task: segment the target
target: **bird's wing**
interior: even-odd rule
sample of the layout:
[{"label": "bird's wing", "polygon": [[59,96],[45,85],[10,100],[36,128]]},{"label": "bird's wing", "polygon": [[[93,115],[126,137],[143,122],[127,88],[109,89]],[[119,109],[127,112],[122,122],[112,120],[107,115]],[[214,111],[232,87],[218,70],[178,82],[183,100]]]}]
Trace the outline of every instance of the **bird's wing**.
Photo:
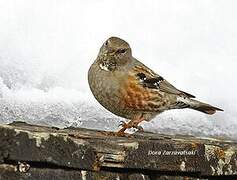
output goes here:
[{"label": "bird's wing", "polygon": [[120,98],[120,102],[124,107],[126,109],[131,109],[132,111],[155,112],[160,112],[172,106],[176,103],[176,99],[170,98],[166,94],[173,94],[193,98],[194,96],[179,90],[173,86],[167,81],[162,77],[156,74],[151,70],[144,65],[137,65],[133,67],[132,71],[129,70],[129,72],[122,84],[124,84],[120,88],[119,92],[121,92]]},{"label": "bird's wing", "polygon": [[160,90],[164,92],[174,94],[181,95],[191,98],[195,98],[195,96],[193,95],[180,90],[179,90],[169,83],[168,81],[164,80],[161,82],[160,83]]},{"label": "bird's wing", "polygon": [[136,65],[138,66],[134,66],[134,70],[135,74],[140,82],[143,86],[149,88],[156,89],[169,94],[173,94],[180,95],[191,98],[195,98],[196,97],[192,95],[183,91],[179,90],[162,77],[155,73],[147,67],[144,65]]}]

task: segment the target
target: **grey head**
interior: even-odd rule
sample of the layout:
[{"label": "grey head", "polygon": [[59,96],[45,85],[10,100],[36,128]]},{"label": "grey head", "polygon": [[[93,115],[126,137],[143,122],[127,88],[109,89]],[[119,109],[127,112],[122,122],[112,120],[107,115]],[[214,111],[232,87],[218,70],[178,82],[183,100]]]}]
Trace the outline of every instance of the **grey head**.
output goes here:
[{"label": "grey head", "polygon": [[99,63],[101,68],[108,71],[112,71],[119,67],[124,66],[131,61],[132,56],[132,52],[130,47],[128,43],[125,41],[117,37],[111,37],[105,41],[100,49],[100,51],[97,58],[97,63]]}]

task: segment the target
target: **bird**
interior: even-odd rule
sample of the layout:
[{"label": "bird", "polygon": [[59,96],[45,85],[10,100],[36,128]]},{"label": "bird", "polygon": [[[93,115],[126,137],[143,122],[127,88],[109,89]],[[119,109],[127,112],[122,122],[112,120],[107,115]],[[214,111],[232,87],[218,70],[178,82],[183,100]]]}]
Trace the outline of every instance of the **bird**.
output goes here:
[{"label": "bird", "polygon": [[223,110],[208,104],[195,100],[195,96],[178,89],[161,76],[149,68],[141,62],[132,56],[132,50],[129,44],[124,40],[118,37],[109,37],[103,44],[96,59],[89,69],[88,74],[88,81],[90,89],[96,100],[106,109],[116,115],[129,120],[127,124],[124,120],[121,125],[123,127],[115,133],[119,136],[124,136],[126,130],[130,128],[136,128],[139,130],[143,130],[139,124],[143,121],[149,121],[158,115],[167,110],[188,108],[202,112],[211,115],[219,111],[223,111]]}]

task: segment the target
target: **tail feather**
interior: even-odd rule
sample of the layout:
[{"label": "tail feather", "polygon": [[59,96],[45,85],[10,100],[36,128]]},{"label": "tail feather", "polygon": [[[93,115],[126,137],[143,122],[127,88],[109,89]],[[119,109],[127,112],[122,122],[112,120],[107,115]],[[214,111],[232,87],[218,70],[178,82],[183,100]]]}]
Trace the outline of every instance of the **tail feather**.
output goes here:
[{"label": "tail feather", "polygon": [[182,102],[190,106],[189,107],[189,108],[205,113],[211,115],[215,113],[217,112],[215,111],[224,111],[221,109],[208,104],[192,99],[187,98],[183,98],[179,100],[181,100],[181,102]]},{"label": "tail feather", "polygon": [[193,109],[204,113],[209,114],[211,115],[216,113],[216,111],[224,111],[221,109],[207,104],[201,103],[201,104],[197,106],[191,107]]}]

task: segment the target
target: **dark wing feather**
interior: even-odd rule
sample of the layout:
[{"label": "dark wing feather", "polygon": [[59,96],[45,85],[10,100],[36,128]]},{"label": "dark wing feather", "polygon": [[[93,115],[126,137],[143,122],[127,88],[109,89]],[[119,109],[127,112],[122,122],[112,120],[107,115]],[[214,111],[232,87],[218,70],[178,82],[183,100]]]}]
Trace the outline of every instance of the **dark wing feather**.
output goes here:
[{"label": "dark wing feather", "polygon": [[139,78],[143,86],[148,88],[157,89],[166,93],[173,94],[182,95],[190,98],[194,98],[196,97],[190,94],[179,90],[172,85],[162,77],[157,75],[155,76],[157,77],[153,77],[147,73],[143,72],[144,73],[138,73],[137,75]]},{"label": "dark wing feather", "polygon": [[183,91],[181,91],[176,88],[167,81],[165,80],[163,81],[161,81],[160,84],[160,90],[167,93],[175,94],[179,95],[183,95],[190,98],[194,98],[196,97],[192,95]]}]

